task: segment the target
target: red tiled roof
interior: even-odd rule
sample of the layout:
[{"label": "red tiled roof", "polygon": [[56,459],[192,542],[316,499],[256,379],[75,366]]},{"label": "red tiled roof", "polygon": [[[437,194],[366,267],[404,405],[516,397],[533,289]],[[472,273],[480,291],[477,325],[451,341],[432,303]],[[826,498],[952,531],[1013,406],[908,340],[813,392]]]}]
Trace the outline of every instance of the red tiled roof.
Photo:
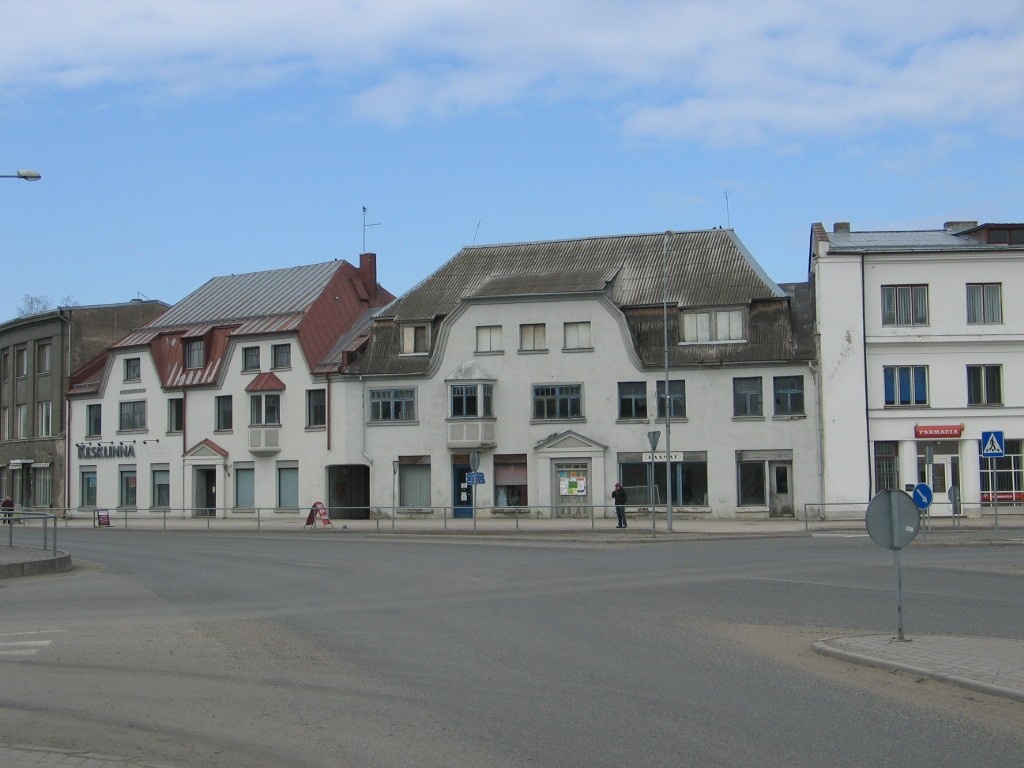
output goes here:
[{"label": "red tiled roof", "polygon": [[286,386],[276,374],[272,372],[263,372],[254,377],[252,381],[245,389],[246,392],[265,392],[282,391],[286,389]]}]

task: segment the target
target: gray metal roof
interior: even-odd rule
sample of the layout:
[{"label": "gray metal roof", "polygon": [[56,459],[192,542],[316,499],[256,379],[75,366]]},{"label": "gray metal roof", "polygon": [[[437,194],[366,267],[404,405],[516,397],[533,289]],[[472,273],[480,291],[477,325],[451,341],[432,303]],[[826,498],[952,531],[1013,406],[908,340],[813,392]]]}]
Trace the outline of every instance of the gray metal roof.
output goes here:
[{"label": "gray metal roof", "polygon": [[300,314],[319,296],[343,262],[333,261],[319,264],[235,275],[215,277],[176,304],[147,328],[161,328],[208,323],[217,323],[277,315]]},{"label": "gray metal roof", "polygon": [[971,250],[998,247],[989,246],[973,238],[943,230],[926,230],[922,231],[905,231],[827,232],[831,251],[849,250],[858,252],[868,250],[891,251],[920,251]]}]

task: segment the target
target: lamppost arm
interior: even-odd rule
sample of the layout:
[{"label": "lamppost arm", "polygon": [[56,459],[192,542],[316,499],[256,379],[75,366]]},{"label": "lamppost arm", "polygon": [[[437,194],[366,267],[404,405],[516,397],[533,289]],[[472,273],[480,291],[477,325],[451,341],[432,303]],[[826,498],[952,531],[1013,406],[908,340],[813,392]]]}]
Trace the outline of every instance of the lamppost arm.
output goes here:
[{"label": "lamppost arm", "polygon": [[15,174],[0,174],[0,178],[16,178],[23,179],[27,181],[37,181],[41,179],[41,175],[38,171],[27,169],[17,171]]}]

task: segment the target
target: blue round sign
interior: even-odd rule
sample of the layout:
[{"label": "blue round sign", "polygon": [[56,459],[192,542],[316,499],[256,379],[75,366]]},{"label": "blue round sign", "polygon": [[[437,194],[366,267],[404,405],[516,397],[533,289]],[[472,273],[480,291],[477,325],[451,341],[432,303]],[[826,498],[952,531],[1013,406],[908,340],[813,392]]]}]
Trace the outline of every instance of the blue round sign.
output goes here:
[{"label": "blue round sign", "polygon": [[925,510],[929,508],[933,503],[934,495],[932,488],[925,483],[918,483],[914,488],[912,496],[918,509]]}]

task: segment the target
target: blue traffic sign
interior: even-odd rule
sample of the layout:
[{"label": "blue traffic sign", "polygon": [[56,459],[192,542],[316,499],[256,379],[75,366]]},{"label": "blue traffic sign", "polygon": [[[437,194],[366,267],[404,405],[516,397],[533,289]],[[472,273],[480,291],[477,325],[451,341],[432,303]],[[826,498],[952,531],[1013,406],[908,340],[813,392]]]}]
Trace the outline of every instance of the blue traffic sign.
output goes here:
[{"label": "blue traffic sign", "polygon": [[924,483],[918,483],[913,490],[912,496],[916,505],[919,510],[926,510],[933,504],[934,494],[932,488],[928,485]]},{"label": "blue traffic sign", "polygon": [[480,485],[485,484],[485,473],[481,472],[470,472],[466,474],[466,481],[467,485]]},{"label": "blue traffic sign", "polygon": [[1004,431],[983,431],[981,441],[982,449],[981,456],[987,458],[996,458],[1003,457],[1005,453]]}]

